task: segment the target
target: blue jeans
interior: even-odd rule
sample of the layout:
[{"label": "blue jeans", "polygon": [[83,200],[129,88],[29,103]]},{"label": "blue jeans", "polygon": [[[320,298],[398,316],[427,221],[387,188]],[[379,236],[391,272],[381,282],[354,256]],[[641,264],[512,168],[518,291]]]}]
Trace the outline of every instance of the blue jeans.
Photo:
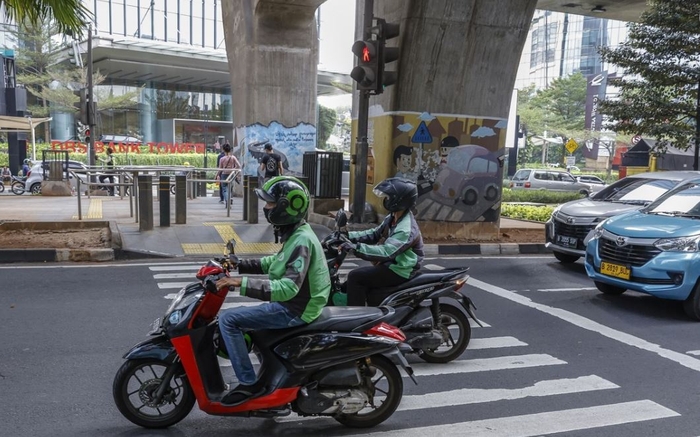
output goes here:
[{"label": "blue jeans", "polygon": [[219,317],[220,330],[230,358],[232,366],[237,378],[241,384],[248,385],[255,384],[257,377],[249,357],[246,343],[243,335],[245,331],[288,328],[306,324],[301,318],[293,315],[283,306],[277,302],[271,302],[252,307],[238,307],[229,309],[222,312]]},{"label": "blue jeans", "polygon": [[222,200],[225,200],[226,204],[228,204],[230,200],[230,184],[225,182],[224,183],[222,179],[220,186],[222,191]]}]

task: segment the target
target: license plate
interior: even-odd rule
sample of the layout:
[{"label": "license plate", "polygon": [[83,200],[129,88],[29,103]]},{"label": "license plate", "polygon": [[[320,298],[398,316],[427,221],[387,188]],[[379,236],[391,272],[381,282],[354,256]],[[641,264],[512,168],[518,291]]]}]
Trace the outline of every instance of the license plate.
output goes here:
[{"label": "license plate", "polygon": [[521,187],[522,185],[523,187],[523,183],[516,183],[515,186]]},{"label": "license plate", "polygon": [[601,262],[600,272],[605,275],[627,280],[629,280],[631,272],[630,268],[622,265],[605,262]]},{"label": "license plate", "polygon": [[560,245],[570,247],[576,247],[578,242],[578,239],[574,237],[562,236],[558,235],[557,238],[557,243]]}]

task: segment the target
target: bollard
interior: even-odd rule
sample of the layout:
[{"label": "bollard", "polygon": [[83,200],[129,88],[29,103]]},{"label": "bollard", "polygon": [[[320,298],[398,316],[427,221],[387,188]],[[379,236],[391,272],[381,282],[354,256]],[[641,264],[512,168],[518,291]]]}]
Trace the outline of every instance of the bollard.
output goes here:
[{"label": "bollard", "polygon": [[[201,197],[206,197],[207,193],[207,182],[200,182],[199,185],[199,191],[198,195]],[[206,171],[200,171],[199,174],[199,179],[204,180],[208,177]]]},{"label": "bollard", "polygon": [[152,176],[148,175],[138,175],[138,205],[139,227],[139,231],[144,231],[153,230],[153,203],[152,180]]},{"label": "bollard", "polygon": [[242,203],[243,207],[243,213],[242,211],[243,216],[243,220],[247,220],[247,206],[249,179],[250,177],[244,174],[243,179],[243,199]]},{"label": "bollard", "polygon": [[254,191],[258,184],[257,178],[250,177],[248,181],[248,194],[246,206],[247,212],[247,222],[250,224],[258,224],[258,198]]},{"label": "bollard", "polygon": [[175,177],[175,224],[186,224],[187,191],[187,179],[185,175],[179,175]]},{"label": "bollard", "polygon": [[159,194],[160,216],[160,227],[170,227],[170,176],[159,176]]}]

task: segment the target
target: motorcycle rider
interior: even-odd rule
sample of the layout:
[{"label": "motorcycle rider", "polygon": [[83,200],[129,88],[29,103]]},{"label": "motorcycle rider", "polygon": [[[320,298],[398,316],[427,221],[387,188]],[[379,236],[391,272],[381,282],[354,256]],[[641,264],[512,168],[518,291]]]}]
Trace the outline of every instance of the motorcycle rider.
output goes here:
[{"label": "motorcycle rider", "polygon": [[351,242],[342,243],[339,249],[354,253],[356,257],[374,262],[372,266],[362,267],[350,271],[346,282],[347,298],[347,305],[352,306],[378,305],[384,297],[372,297],[368,290],[376,288],[397,286],[409,280],[418,270],[424,255],[422,234],[411,210],[416,203],[418,194],[416,184],[411,180],[394,177],[381,182],[373,188],[374,194],[383,199],[383,206],[390,212],[379,226],[370,230],[350,232],[348,237]]},{"label": "motorcycle rider", "polygon": [[266,279],[244,276],[222,278],[216,282],[217,288],[240,287],[240,295],[256,298],[267,302],[258,306],[233,308],[221,312],[219,319],[220,330],[239,384],[225,395],[221,402],[226,405],[236,405],[263,394],[265,389],[257,377],[249,357],[244,332],[251,330],[288,328],[313,322],[320,314],[327,302],[331,287],[330,278],[322,247],[316,235],[304,219],[309,205],[309,194],[303,183],[296,178],[279,175],[255,190],[258,197],[266,203],[263,210],[266,218],[280,234],[283,245],[278,253],[258,260],[241,260],[237,266],[240,274],[268,274]]}]

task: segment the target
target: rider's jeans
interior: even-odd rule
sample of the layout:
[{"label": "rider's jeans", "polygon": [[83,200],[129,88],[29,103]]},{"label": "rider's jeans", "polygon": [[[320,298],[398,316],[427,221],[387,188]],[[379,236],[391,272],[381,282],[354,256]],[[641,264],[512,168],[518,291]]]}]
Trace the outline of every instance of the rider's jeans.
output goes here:
[{"label": "rider's jeans", "polygon": [[248,354],[249,354],[243,334],[246,331],[266,329],[278,329],[299,326],[306,323],[300,318],[294,315],[278,302],[271,302],[252,307],[238,307],[229,309],[222,312],[219,317],[219,325],[235,374],[240,383],[246,385],[253,385],[257,378],[256,374]]}]

